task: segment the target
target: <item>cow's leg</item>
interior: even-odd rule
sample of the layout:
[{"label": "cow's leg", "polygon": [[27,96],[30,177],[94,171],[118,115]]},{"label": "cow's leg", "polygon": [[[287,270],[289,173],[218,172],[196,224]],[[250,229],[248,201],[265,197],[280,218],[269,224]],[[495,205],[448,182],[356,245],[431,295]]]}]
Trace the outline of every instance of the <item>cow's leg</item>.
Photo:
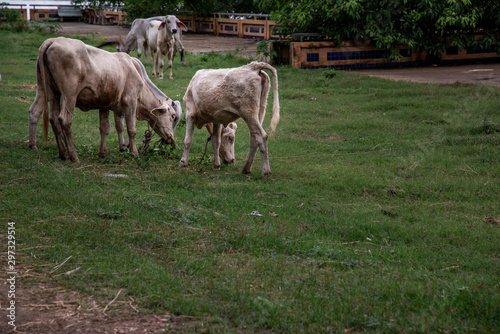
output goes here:
[{"label": "cow's leg", "polygon": [[100,130],[101,140],[99,153],[99,157],[103,158],[107,157],[108,153],[106,145],[106,138],[110,131],[109,114],[109,110],[99,110],[100,125],[99,130]]},{"label": "cow's leg", "polygon": [[169,51],[168,60],[169,79],[173,79],[172,67],[173,63],[173,59],[172,52]]},{"label": "cow's leg", "polygon": [[58,117],[64,136],[68,153],[69,159],[74,162],[79,162],[79,158],[78,158],[72,137],[71,129],[72,123],[72,116],[76,103],[76,97],[73,99],[67,99],[67,96],[62,95],[61,100],[60,111]]},{"label": "cow's leg", "polygon": [[159,75],[159,79],[163,79],[164,77],[163,73],[164,69],[164,64],[163,55],[160,48],[158,48],[157,53],[157,58]]},{"label": "cow's leg", "polygon": [[37,149],[36,142],[36,135],[37,125],[39,121],[41,115],[47,112],[47,104],[44,96],[43,99],[37,91],[35,99],[29,110],[29,147],[35,150]]},{"label": "cow's leg", "polygon": [[149,48],[145,41],[143,45],[145,60],[146,58],[145,63],[148,64],[149,64]]},{"label": "cow's leg", "polygon": [[178,52],[180,53],[183,66],[186,66],[185,54],[184,49],[182,49]]},{"label": "cow's leg", "polygon": [[141,59],[142,54],[144,51],[145,59],[145,63],[147,64],[149,59],[148,58],[148,48],[144,39],[138,39],[136,40],[137,46],[137,58],[140,59]]},{"label": "cow's leg", "polygon": [[[136,145],[135,141],[136,131],[136,124],[135,113],[131,113],[127,112],[125,117],[125,121],[127,126],[127,132],[129,140],[129,148],[131,153],[134,157],[138,157],[139,155]],[[130,110],[134,110],[135,111],[137,106],[135,105],[131,106]]]},{"label": "cow's leg", "polygon": [[182,40],[182,32],[178,31],[178,33],[174,36],[175,42],[174,52],[173,53],[172,60],[174,60],[176,52],[179,51],[181,58],[181,59],[183,66],[186,66],[185,55]]},{"label": "cow's leg", "polygon": [[59,153],[59,157],[63,160],[67,160],[69,157],[67,149],[66,149],[64,136],[61,125],[59,121],[58,116],[60,112],[60,95],[51,93],[48,96],[48,101],[50,106],[49,121],[51,125],[56,141],[58,148]]},{"label": "cow's leg", "polygon": [[259,149],[261,154],[262,164],[262,175],[264,176],[271,173],[271,171],[268,159],[268,149],[267,142],[268,136],[262,127],[259,120],[251,118],[253,119],[245,120],[249,128],[250,132],[250,152],[249,157],[242,171],[243,175],[244,174],[250,173],[252,168],[253,163],[257,149]]},{"label": "cow's leg", "polygon": [[193,140],[194,122],[194,121],[193,117],[189,116],[187,116],[191,114],[190,109],[191,111],[192,104],[187,102],[186,107],[186,132],[184,142],[184,150],[183,155],[180,162],[180,167],[184,167],[188,166],[188,160],[190,148],[192,144]]},{"label": "cow's leg", "polygon": [[[140,43],[138,40],[137,43],[137,57],[140,61],[143,51],[143,43]],[[147,62],[148,61],[147,54],[146,57],[145,62]]]},{"label": "cow's leg", "polygon": [[213,166],[214,170],[219,170],[220,168],[219,149],[220,151],[221,135],[222,125],[220,124],[213,124],[213,133],[211,137],[211,140],[214,152]]},{"label": "cow's leg", "polygon": [[149,52],[152,60],[153,69],[152,70],[152,76],[155,77],[157,76],[156,68],[157,64],[156,60],[155,53],[152,48],[148,47]]},{"label": "cow's leg", "polygon": [[115,113],[114,112],[115,127],[118,135],[119,143],[119,150],[123,152],[124,151],[126,151],[129,145],[128,140],[128,136],[125,140],[124,135],[124,118],[119,116]]}]

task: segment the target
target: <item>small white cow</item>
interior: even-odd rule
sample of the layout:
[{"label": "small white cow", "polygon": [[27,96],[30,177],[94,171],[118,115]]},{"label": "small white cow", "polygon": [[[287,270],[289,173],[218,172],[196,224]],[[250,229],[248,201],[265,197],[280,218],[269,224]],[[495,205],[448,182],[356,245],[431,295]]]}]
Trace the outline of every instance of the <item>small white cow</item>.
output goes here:
[{"label": "small white cow", "polygon": [[[219,152],[219,156],[223,163],[228,164],[234,163],[235,159],[234,147],[237,125],[236,123],[232,122],[225,126],[219,127],[220,131],[214,134],[214,127],[213,123],[208,123],[204,125],[211,136],[208,138],[205,147],[205,151],[208,141],[212,141],[213,145],[216,141],[220,143]],[[218,139],[212,140],[213,136],[218,136]],[[214,153],[216,149],[214,146]],[[214,158],[215,161],[215,155]]]},{"label": "small white cow", "polygon": [[162,101],[157,97],[143,77],[140,61],[132,59],[129,55],[121,53],[111,53],[85,44],[78,40],[60,37],[46,40],[40,48],[37,63],[37,93],[34,101],[29,110],[29,146],[36,149],[36,128],[40,116],[47,113],[48,105],[50,105],[50,121],[58,145],[59,155],[62,159],[68,159],[79,162],[73,142],[71,130],[72,118],[75,106],[84,111],[98,108],[100,117],[101,146],[99,154],[102,156],[106,154],[105,139],[109,131],[109,110],[113,110],[116,116],[126,121],[131,153],[138,157],[138,152],[135,144],[136,126],[136,119],[147,121],[166,143],[172,143],[174,139],[174,127],[181,115],[166,101]]},{"label": "small white cow", "polygon": [[[262,126],[266,110],[268,93],[270,88],[270,78],[263,70],[269,70],[273,76],[274,96],[271,124],[271,133],[274,131],[279,121],[279,104],[277,71],[267,63],[259,62],[254,62],[237,68],[213,70],[200,70],[195,74],[190,83],[183,99],[186,110],[186,131],[183,155],[179,166],[187,166],[190,148],[192,144],[194,125],[200,129],[205,123],[214,123],[214,133],[219,133],[221,124],[225,126],[241,117],[246,123],[250,131],[250,152],[249,157],[241,173],[250,173],[257,149],[260,150],[262,161],[262,174],[266,175],[271,173],[268,157],[267,135]],[[216,135],[211,141],[214,148],[214,169],[220,169],[219,151],[220,141]]]},{"label": "small white cow", "polygon": [[153,70],[152,74],[155,78],[157,76],[161,79],[163,79],[163,68],[164,66],[163,55],[167,56],[168,60],[169,78],[173,80],[172,69],[172,64],[175,53],[175,44],[176,46],[175,35],[179,32],[178,28],[182,31],[188,31],[187,27],[174,15],[167,15],[162,21],[150,20],[147,30],[147,43],[150,55],[152,56]]}]

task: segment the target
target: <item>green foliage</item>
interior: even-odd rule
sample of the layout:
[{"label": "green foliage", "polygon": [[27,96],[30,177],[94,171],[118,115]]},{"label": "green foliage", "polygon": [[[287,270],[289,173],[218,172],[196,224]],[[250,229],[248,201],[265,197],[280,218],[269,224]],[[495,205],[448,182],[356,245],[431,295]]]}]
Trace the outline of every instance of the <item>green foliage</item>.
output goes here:
[{"label": "green foliage", "polygon": [[257,43],[256,57],[263,56],[264,58],[277,57],[277,55],[278,55],[276,51],[272,50],[270,50],[270,45],[271,45],[270,41],[264,40],[263,40]]},{"label": "green foliage", "polygon": [[32,29],[42,32],[45,31],[51,33],[57,33],[61,28],[61,26],[59,22],[54,20],[44,20],[38,21],[32,20],[30,22]]},{"label": "green foliage", "polygon": [[[186,126],[176,129],[177,147],[163,146],[155,136],[148,152],[137,159],[119,149],[114,128],[108,137],[109,158],[99,159],[99,119],[97,111],[74,111],[72,129],[81,164],[59,161],[55,140],[42,141],[39,128],[39,152],[27,148],[28,109],[36,94],[36,55],[46,33],[1,31],[0,46],[10,42],[10,48],[0,48],[0,105],[2,117],[0,124],[0,223],[15,222],[19,266],[30,268],[32,275],[23,275],[22,286],[27,289],[68,257],[72,257],[46,279],[52,285],[94,296],[100,305],[108,305],[122,288],[121,297],[109,306],[109,313],[119,302],[163,315],[167,312],[197,319],[213,332],[343,333],[348,332],[405,333],[499,333],[499,226],[482,220],[486,217],[500,219],[499,194],[500,174],[499,87],[482,85],[446,85],[394,82],[343,71],[307,71],[278,66],[281,119],[276,131],[268,140],[272,176],[260,177],[260,158],[258,153],[252,175],[239,174],[248,156],[250,132],[240,119],[235,147],[236,163],[214,172],[210,161],[200,159],[208,132],[196,129],[189,168],[178,168]],[[172,99],[181,101],[190,80],[198,69],[241,66],[250,60],[212,53],[205,55],[187,55],[187,66],[183,68],[177,58],[174,62],[174,80],[151,80]],[[145,122],[137,122],[138,147],[144,138]],[[272,100],[270,95],[263,127],[268,130]],[[66,275],[60,274],[78,267],[79,271]],[[129,177],[113,178],[109,174],[122,174]],[[96,45],[100,41],[85,39],[86,43]],[[258,210],[263,216],[251,215]]]},{"label": "green foliage", "polygon": [[14,19],[13,21],[8,22],[5,24],[0,24],[0,30],[6,30],[16,32],[25,32],[34,31],[51,34],[56,33],[60,30],[61,26],[57,21],[51,20],[44,20],[38,21],[34,20],[28,21],[26,19],[18,20]]},{"label": "green foliage", "polygon": [[[500,2],[491,0],[396,0],[381,1],[367,0],[308,0],[296,1],[266,0],[261,2],[261,8],[271,10],[273,17],[281,27],[285,36],[295,32],[318,32],[336,41],[349,40],[373,40],[378,48],[397,49],[402,45],[428,51],[432,54],[437,55],[450,44],[463,48],[488,48],[493,46],[500,54]],[[475,39],[474,35],[481,35],[480,39]]]},{"label": "green foliage", "polygon": [[183,1],[177,0],[171,0],[167,1],[159,0],[133,0],[125,2],[124,11],[129,15],[131,19],[140,18],[144,18],[164,15],[175,14]]},{"label": "green foliage", "polygon": [[231,13],[254,13],[258,12],[257,7],[252,1],[244,0],[212,0],[208,1],[190,0],[182,1],[183,7],[181,7],[185,10],[191,11],[200,15],[205,15],[216,12]]},{"label": "green foliage", "polygon": [[0,3],[0,17],[5,19],[6,22],[10,23],[19,20],[21,17],[21,12],[15,9],[11,9],[7,7],[8,3],[2,2],[4,3]]}]

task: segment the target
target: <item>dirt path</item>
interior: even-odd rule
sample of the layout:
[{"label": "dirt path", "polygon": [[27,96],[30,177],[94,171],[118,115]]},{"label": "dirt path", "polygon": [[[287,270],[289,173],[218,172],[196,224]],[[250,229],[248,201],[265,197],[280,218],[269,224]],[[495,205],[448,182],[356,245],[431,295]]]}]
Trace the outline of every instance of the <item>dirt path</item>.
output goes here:
[{"label": "dirt path", "polygon": [[458,84],[483,84],[487,85],[500,86],[500,63],[494,63],[492,64],[462,65],[458,66],[435,66],[404,68],[361,70],[353,70],[353,73],[357,73],[372,76],[384,78],[397,81],[407,81],[425,83]]},{"label": "dirt path", "polygon": [[[34,268],[29,265],[31,259],[23,252],[16,252],[16,270],[15,281],[6,281],[12,276],[4,270],[0,271],[0,333],[43,334],[104,333],[184,333],[203,332],[204,325],[202,321],[191,317],[175,316],[168,312],[161,314],[154,314],[147,310],[141,309],[136,301],[123,290],[113,291],[112,296],[107,300],[100,300],[92,295],[85,295],[76,291],[66,289],[57,284],[57,276],[71,274],[64,270],[46,267],[40,267]],[[6,253],[0,253],[0,263],[7,263]],[[14,314],[9,309],[11,300],[15,302]],[[9,322],[15,319],[15,329]],[[8,297],[13,290],[15,297]],[[7,240],[6,235],[0,235],[2,239]]]}]

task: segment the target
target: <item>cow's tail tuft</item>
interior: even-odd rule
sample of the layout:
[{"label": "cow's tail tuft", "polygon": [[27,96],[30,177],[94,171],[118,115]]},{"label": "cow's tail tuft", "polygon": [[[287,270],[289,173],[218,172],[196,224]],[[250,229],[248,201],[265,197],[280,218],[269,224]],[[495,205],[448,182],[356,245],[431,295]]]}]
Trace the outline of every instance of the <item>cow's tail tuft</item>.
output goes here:
[{"label": "cow's tail tuft", "polygon": [[278,82],[278,77],[276,69],[270,65],[264,62],[259,62],[261,63],[256,63],[260,69],[264,69],[268,70],[272,73],[273,81],[273,106],[272,117],[270,127],[271,125],[271,130],[270,134],[272,134],[275,130],[280,118],[280,107],[279,103]]}]

